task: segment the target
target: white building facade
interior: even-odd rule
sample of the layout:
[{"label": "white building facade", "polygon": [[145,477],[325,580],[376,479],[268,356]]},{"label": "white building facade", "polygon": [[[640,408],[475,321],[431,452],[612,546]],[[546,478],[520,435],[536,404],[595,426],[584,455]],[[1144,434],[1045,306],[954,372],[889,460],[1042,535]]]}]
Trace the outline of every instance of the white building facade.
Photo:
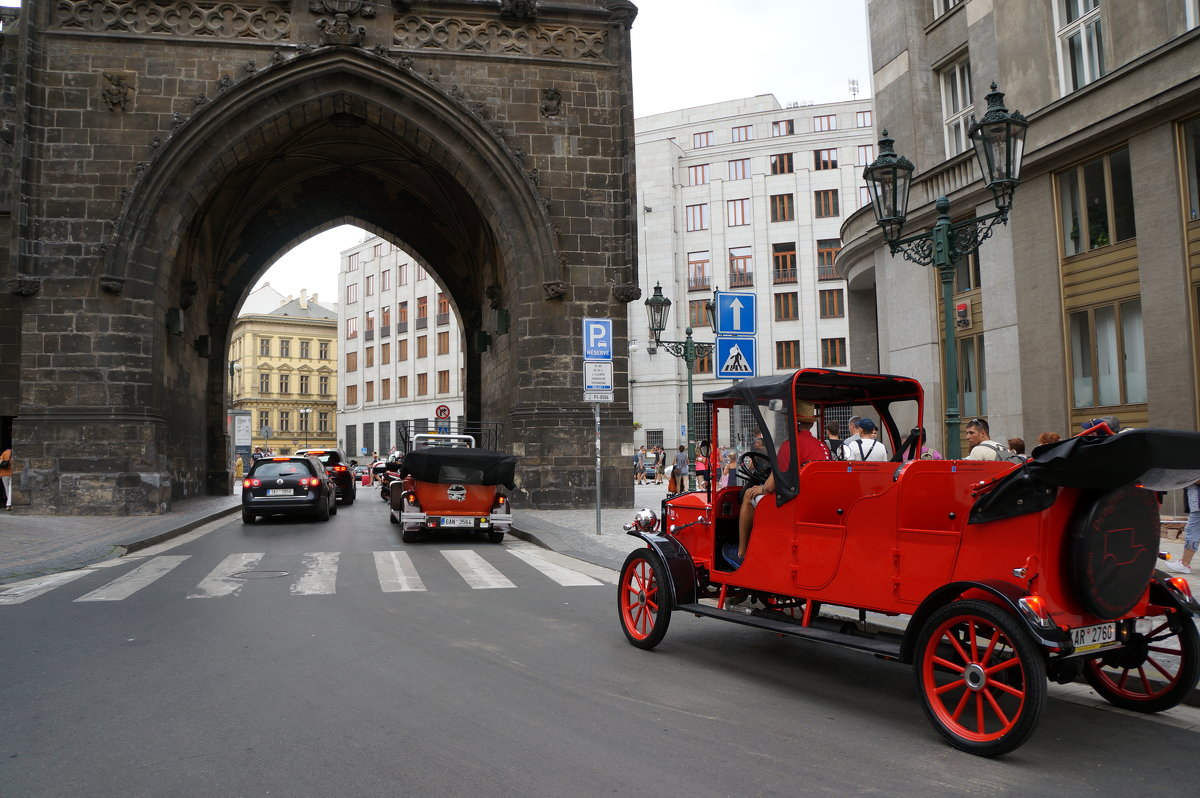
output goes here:
[{"label": "white building facade", "polygon": [[383,457],[397,444],[403,431],[436,432],[440,409],[449,422],[461,422],[462,410],[463,343],[458,318],[447,297],[430,274],[412,256],[382,238],[373,237],[341,253],[339,276],[339,342],[342,390],[338,402],[338,444],[351,456],[376,453]]},{"label": "white building facade", "polygon": [[[684,341],[686,328],[692,326],[696,342],[715,340],[704,308],[716,290],[754,293],[756,300],[755,372],[760,376],[808,367],[854,368],[849,356],[845,284],[833,270],[842,221],[866,202],[861,169],[876,158],[876,137],[871,100],[784,107],[771,94],[636,119],[639,235],[639,281],[647,298],[659,282],[673,306],[662,340]],[[687,372],[683,360],[653,346],[642,301],[630,303],[630,395],[635,427],[634,444],[662,445],[670,451],[687,442]],[[693,399],[698,406],[703,392],[728,383],[715,377],[711,358],[695,363]],[[746,445],[740,430],[720,431],[722,445]],[[697,413],[693,440],[708,432],[704,413]]]}]

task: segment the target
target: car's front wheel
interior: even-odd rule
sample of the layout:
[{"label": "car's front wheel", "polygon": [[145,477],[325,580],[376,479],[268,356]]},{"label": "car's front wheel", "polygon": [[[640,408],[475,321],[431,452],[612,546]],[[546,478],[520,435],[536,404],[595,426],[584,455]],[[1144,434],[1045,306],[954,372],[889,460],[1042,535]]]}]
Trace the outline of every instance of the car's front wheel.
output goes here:
[{"label": "car's front wheel", "polygon": [[1159,712],[1176,706],[1194,689],[1200,676],[1200,633],[1191,618],[1176,612],[1169,615],[1138,620],[1138,629],[1123,649],[1089,661],[1085,665],[1084,676],[1092,687],[1109,702],[1124,709],[1145,713]]},{"label": "car's front wheel", "polygon": [[1014,617],[997,606],[983,601],[967,600],[953,602],[935,611],[922,628],[917,642],[915,669],[916,685],[929,721],[956,749],[983,756],[996,756],[1018,748],[1034,730],[1046,703],[1046,666],[1040,650]]},{"label": "car's front wheel", "polygon": [[649,548],[635,550],[628,555],[622,567],[618,584],[618,610],[623,632],[631,644],[642,649],[651,649],[660,643],[667,631],[672,610],[666,568],[658,554]]}]

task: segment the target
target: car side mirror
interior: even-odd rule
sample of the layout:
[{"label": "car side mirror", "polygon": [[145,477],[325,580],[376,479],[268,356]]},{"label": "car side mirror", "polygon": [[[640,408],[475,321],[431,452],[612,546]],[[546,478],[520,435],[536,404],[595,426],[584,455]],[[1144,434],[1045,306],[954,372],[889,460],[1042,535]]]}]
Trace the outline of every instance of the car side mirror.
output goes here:
[{"label": "car side mirror", "polygon": [[768,409],[772,412],[782,412],[784,408],[783,400],[779,399],[772,399],[768,401]]}]

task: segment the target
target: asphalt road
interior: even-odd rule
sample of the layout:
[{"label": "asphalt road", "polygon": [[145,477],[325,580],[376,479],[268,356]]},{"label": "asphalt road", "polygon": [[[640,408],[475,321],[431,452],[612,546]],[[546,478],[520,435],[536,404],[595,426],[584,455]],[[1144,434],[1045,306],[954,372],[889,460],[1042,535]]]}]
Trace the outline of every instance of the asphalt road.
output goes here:
[{"label": "asphalt road", "polygon": [[988,761],[960,753],[945,745],[922,715],[909,668],[859,654],[678,614],[662,646],[648,653],[627,645],[616,620],[614,573],[510,540],[499,546],[465,537],[403,545],[379,502],[362,499],[327,522],[277,521],[249,526],[224,520],[129,561],[94,569],[24,600],[0,604],[0,796],[305,796],[450,795],[496,796],[721,795],[1129,795],[1192,784],[1200,743],[1200,710],[1183,707],[1167,713],[1167,723],[1053,697],[1031,742],[1006,757]]}]

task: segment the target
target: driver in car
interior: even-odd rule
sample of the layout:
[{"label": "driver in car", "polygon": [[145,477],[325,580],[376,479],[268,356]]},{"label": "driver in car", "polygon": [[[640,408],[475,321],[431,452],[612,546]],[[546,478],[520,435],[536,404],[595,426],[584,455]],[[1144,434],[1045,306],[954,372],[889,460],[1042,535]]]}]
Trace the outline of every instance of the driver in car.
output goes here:
[{"label": "driver in car", "polygon": [[[728,543],[724,545],[722,552],[726,559],[736,568],[742,564],[747,550],[756,506],[763,496],[775,493],[775,468],[762,485],[748,487],[743,493],[743,499],[739,515],[739,541],[736,547]],[[797,465],[799,469],[805,462],[831,459],[826,445],[813,435],[812,429],[818,419],[814,405],[806,401],[797,401],[796,408],[797,434],[795,438],[795,447],[798,454]],[[776,469],[785,471],[790,467],[793,445],[792,439],[786,439],[780,444],[776,458]]]}]

